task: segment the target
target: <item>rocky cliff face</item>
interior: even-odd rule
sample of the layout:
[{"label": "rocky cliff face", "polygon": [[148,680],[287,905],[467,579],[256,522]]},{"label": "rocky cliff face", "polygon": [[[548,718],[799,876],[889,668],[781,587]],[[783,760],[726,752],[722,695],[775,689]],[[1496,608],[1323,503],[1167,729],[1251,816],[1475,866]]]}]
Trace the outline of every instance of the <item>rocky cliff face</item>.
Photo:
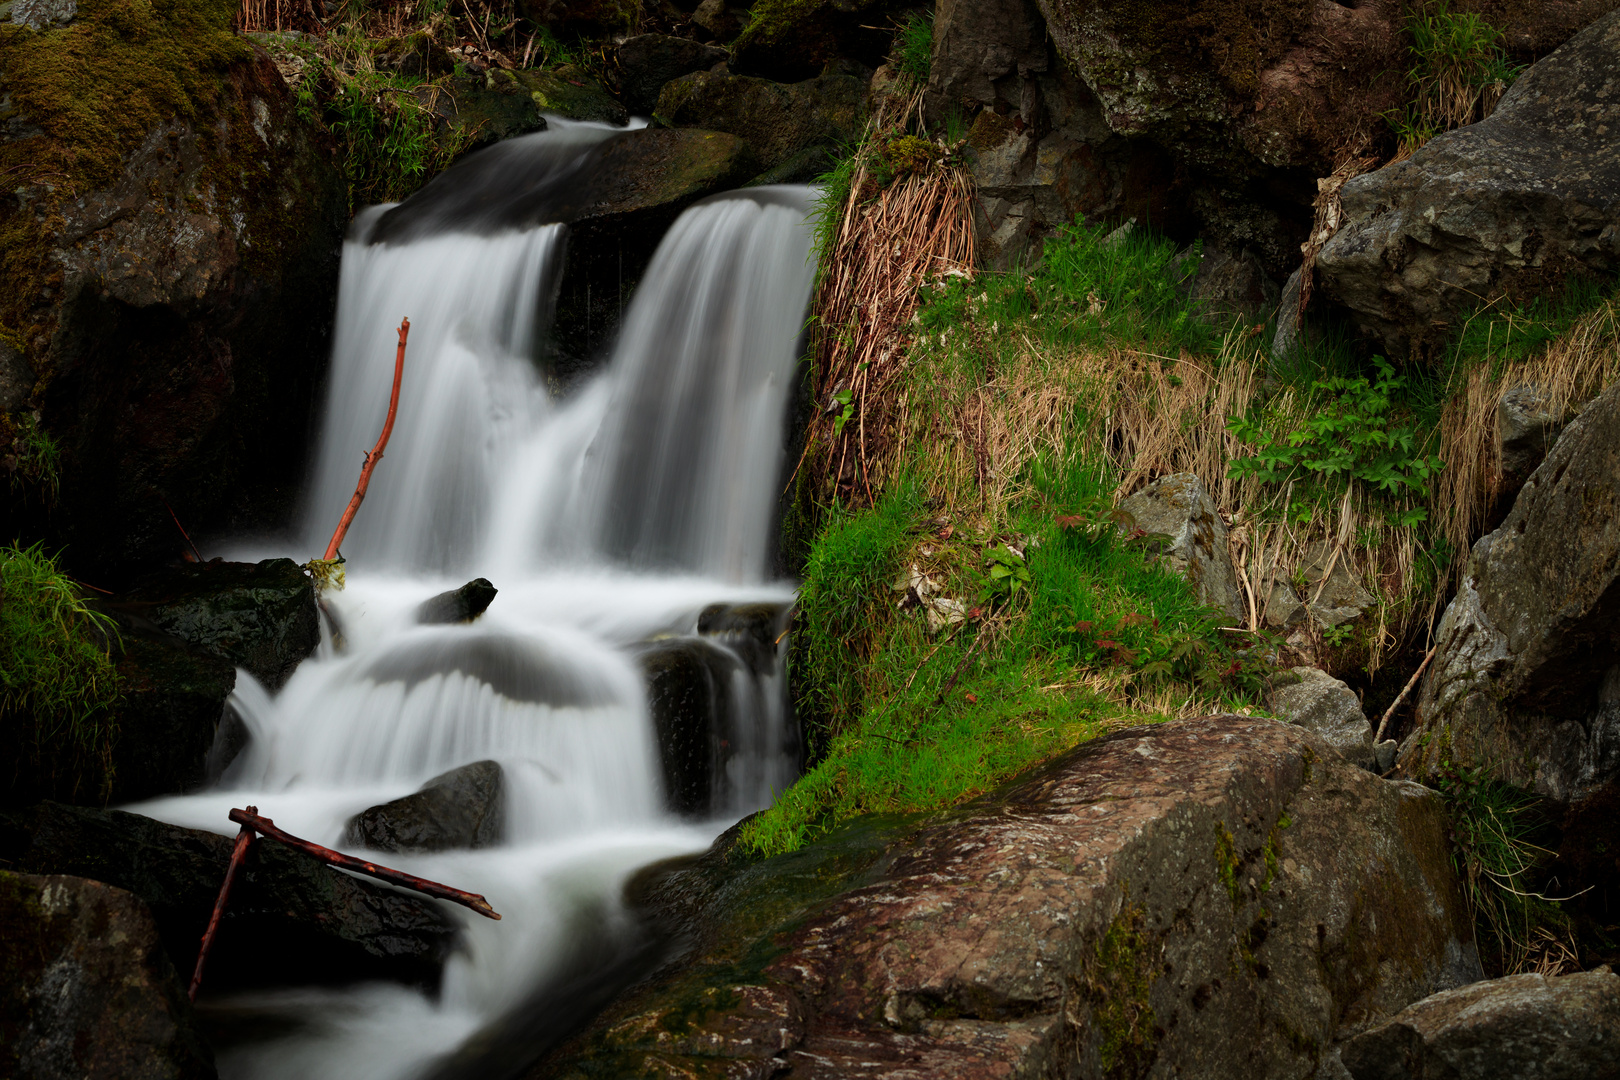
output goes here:
[{"label": "rocky cliff face", "polygon": [[1116,1076],[1121,1075],[1308,1076],[1335,1040],[1380,1023],[1420,996],[1481,977],[1448,851],[1438,798],[1416,785],[1387,782],[1345,764],[1304,730],[1270,720],[1220,717],[1128,731],[1083,747],[997,794],[932,823],[869,821],[791,856],[728,868],[724,847],[651,888],[653,908],[696,943],[684,961],[620,1003],[533,1075],[845,1076],[883,1071],[958,1077]]}]

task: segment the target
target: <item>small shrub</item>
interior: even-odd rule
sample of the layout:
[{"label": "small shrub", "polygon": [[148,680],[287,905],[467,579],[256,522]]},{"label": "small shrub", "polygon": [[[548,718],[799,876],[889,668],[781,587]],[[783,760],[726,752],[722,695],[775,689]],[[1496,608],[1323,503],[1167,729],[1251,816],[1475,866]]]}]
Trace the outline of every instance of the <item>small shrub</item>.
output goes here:
[{"label": "small shrub", "polygon": [[1451,12],[1445,0],[1438,0],[1412,13],[1407,23],[1415,63],[1406,76],[1416,98],[1406,109],[1388,117],[1404,153],[1410,153],[1434,136],[1487,117],[1523,69],[1510,63],[1503,49],[1504,35],[1476,14]]}]

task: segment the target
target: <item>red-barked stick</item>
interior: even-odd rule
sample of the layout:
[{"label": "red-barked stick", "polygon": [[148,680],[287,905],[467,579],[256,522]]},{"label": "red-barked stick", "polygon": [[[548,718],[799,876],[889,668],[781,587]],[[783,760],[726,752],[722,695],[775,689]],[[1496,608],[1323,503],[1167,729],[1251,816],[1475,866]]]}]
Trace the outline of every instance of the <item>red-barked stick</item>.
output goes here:
[{"label": "red-barked stick", "polygon": [[[202,979],[205,963],[213,942],[237,872],[254,837],[254,829],[244,824],[237,836],[224,880],[202,940],[193,975],[188,992],[190,1000],[195,1001]],[[249,806],[247,812],[256,813],[257,807]]]},{"label": "red-barked stick", "polygon": [[367,492],[372,473],[382,456],[390,438],[397,414],[407,340],[410,324],[406,317],[399,328],[395,370],[389,406],[384,426],[374,449],[365,455],[357,488],[344,512],[327,548],[324,558],[331,561],[338,556],[339,548]]}]

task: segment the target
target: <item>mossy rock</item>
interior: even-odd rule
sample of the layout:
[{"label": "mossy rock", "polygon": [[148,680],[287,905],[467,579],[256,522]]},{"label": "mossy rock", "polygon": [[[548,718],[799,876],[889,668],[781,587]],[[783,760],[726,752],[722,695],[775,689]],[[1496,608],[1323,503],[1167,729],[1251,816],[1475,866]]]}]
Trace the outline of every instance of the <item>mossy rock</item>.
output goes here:
[{"label": "mossy rock", "polygon": [[628,122],[629,112],[593,76],[577,66],[567,65],[549,70],[528,70],[512,73],[528,92],[541,112],[574,120],[591,121],[622,126]]},{"label": "mossy rock", "polygon": [[70,25],[40,31],[0,24],[0,170],[8,179],[0,200],[0,325],[20,340],[36,380],[28,406],[42,411],[44,430],[60,448],[60,496],[47,514],[11,503],[0,515],[0,527],[67,546],[72,570],[104,587],[115,586],[141,564],[182,547],[169,508],[193,531],[281,523],[302,475],[312,401],[323,374],[347,197],[328,142],[301,119],[280,75],[264,51],[229,29],[237,6],[225,0],[84,0]]},{"label": "mossy rock", "polygon": [[661,92],[655,114],[659,121],[675,127],[694,127],[731,133],[747,140],[763,170],[773,170],[808,150],[829,148],[858,141],[864,123],[867,104],[866,81],[832,68],[811,79],[790,85],[759,78],[708,71],[697,72],[669,81]]},{"label": "mossy rock", "polygon": [[761,0],[752,7],[750,22],[732,44],[734,68],[740,73],[791,82],[812,78],[834,59],[850,58],[874,68],[886,57],[893,35],[892,25],[896,16],[911,5],[893,0]]}]

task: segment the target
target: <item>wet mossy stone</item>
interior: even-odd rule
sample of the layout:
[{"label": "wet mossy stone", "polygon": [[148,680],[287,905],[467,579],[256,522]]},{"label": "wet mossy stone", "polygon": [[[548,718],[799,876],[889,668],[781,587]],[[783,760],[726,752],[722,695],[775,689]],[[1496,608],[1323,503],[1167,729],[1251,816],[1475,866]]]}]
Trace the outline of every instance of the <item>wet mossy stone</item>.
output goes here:
[{"label": "wet mossy stone", "polygon": [[715,71],[698,71],[666,83],[657,102],[656,115],[659,121],[675,127],[692,127],[725,132],[744,138],[753,150],[763,171],[777,168],[807,150],[832,148],[857,141],[866,118],[867,81],[832,67],[813,78],[790,85]]},{"label": "wet mossy stone", "polygon": [[524,70],[510,73],[526,91],[542,113],[580,121],[590,121],[620,126],[628,123],[629,115],[625,107],[590,73],[576,65],[566,65],[546,70]]},{"label": "wet mossy stone", "polygon": [[477,578],[458,588],[435,596],[422,603],[416,610],[416,621],[423,625],[444,625],[470,622],[479,617],[489,607],[499,591],[485,578]]},{"label": "wet mossy stone", "polygon": [[760,0],[750,9],[750,21],[732,44],[733,68],[742,73],[790,83],[814,77],[829,61],[848,56],[872,68],[882,63],[891,45],[893,17],[911,5],[893,0]]},{"label": "wet mossy stone", "polygon": [[221,0],[81,0],[72,23],[36,31],[14,23],[0,24],[0,251],[0,328],[17,339],[36,378],[31,403],[60,449],[60,494],[48,517],[13,500],[0,509],[0,529],[66,546],[72,571],[104,587],[115,587],[183,546],[164,502],[191,531],[281,525],[302,474],[314,397],[323,376],[348,195],[325,136],[304,120],[270,57],[230,27],[238,5]]},{"label": "wet mossy stone", "polygon": [[792,603],[763,602],[747,604],[712,604],[700,613],[696,629],[699,635],[716,639],[738,654],[757,676],[775,672],[778,647],[787,629],[792,611]]},{"label": "wet mossy stone", "polygon": [[616,55],[622,98],[628,110],[639,115],[650,114],[656,106],[661,88],[671,80],[695,71],[705,70],[727,61],[730,55],[725,50],[689,39],[660,34],[641,34],[620,43]]},{"label": "wet mossy stone", "polygon": [[389,852],[413,851],[428,852],[465,848],[472,849],[496,846],[503,838],[505,810],[503,775],[498,762],[487,760],[461,766],[428,780],[416,793],[365,810],[349,821],[344,839],[348,845]]},{"label": "wet mossy stone", "polygon": [[[372,978],[434,986],[456,935],[455,923],[430,900],[331,869],[312,857],[261,837],[253,842],[236,882],[208,963],[204,994],[257,986],[349,983]],[[0,814],[0,864],[24,873],[76,875],[102,881],[135,894],[150,907],[164,945],[177,969],[190,973],[234,846],[229,836],[174,826],[136,814],[48,803]]]},{"label": "wet mossy stone", "polygon": [[278,691],[295,668],[318,648],[320,637],[315,591],[312,579],[292,560],[283,558],[243,564],[216,560],[202,564],[187,564],[148,578],[103,607],[127,619],[142,620],[204,652],[246,669],[269,690]]},{"label": "wet mossy stone", "polygon": [[144,903],[126,890],[75,876],[39,876],[0,871],[0,1075],[26,1080],[51,1080],[82,1077],[135,1078],[142,1080],[214,1080],[214,1055],[203,1038],[180,977],[161,944],[152,915]]},{"label": "wet mossy stone", "polygon": [[718,803],[727,762],[733,754],[731,680],[738,666],[736,658],[728,651],[701,639],[673,638],[648,645],[638,658],[646,679],[649,705],[657,735],[667,807],[678,813],[697,816],[711,811]]}]

